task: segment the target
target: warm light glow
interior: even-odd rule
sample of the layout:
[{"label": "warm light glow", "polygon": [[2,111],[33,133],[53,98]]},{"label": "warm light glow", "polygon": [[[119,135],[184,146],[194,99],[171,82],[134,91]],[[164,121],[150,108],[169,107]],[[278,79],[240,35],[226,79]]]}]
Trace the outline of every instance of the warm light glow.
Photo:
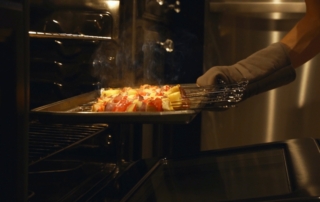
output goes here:
[{"label": "warm light glow", "polygon": [[53,83],[56,85],[62,87],[63,85],[59,83],[55,82]]},{"label": "warm light glow", "polygon": [[270,41],[271,39],[270,43],[275,43],[280,41],[281,37],[281,33],[278,31],[273,31],[271,34]]},{"label": "warm light glow", "polygon": [[55,40],[55,43],[60,44],[62,44],[62,42],[57,40]]},{"label": "warm light glow", "polygon": [[274,12],[272,13],[271,14],[271,18],[275,20],[278,20],[283,18],[283,17],[282,13],[278,12]]},{"label": "warm light glow", "polygon": [[306,63],[305,64],[302,68],[302,76],[301,81],[299,87],[300,85],[298,96],[299,96],[298,101],[298,107],[301,108],[305,105],[305,101],[307,90],[308,79],[311,71],[310,72],[311,63],[310,61]]},{"label": "warm light glow", "polygon": [[164,1],[162,0],[158,0],[156,1],[160,4],[158,5],[163,5],[164,3]]},{"label": "warm light glow", "polygon": [[106,3],[109,9],[113,10],[114,9],[118,9],[119,7],[119,3],[121,2],[117,1],[108,1],[104,2]]},{"label": "warm light glow", "polygon": [[266,137],[266,141],[269,142],[273,140],[274,125],[275,113],[276,94],[276,89],[272,90],[268,93],[268,102],[267,111],[268,109],[267,116],[267,126]]},{"label": "warm light glow", "polygon": [[59,62],[55,61],[54,62],[54,63],[59,65],[60,66],[64,65],[63,64]]}]

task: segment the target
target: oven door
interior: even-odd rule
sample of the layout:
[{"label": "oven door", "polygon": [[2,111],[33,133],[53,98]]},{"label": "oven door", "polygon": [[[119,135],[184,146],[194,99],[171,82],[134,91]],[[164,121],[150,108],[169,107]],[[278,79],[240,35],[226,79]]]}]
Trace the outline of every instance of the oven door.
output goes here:
[{"label": "oven door", "polygon": [[[199,154],[184,158],[175,158],[161,159],[157,161],[150,159],[141,161],[130,167],[115,183],[121,192],[118,192],[120,201],[137,201],[141,202],[146,201],[241,201],[319,201],[320,191],[320,176],[318,173],[320,166],[319,140],[306,138],[304,139],[294,139],[283,142],[277,142],[220,150],[216,150],[201,152]],[[109,200],[107,190],[103,190],[93,201]],[[140,180],[136,179],[141,176]]]}]

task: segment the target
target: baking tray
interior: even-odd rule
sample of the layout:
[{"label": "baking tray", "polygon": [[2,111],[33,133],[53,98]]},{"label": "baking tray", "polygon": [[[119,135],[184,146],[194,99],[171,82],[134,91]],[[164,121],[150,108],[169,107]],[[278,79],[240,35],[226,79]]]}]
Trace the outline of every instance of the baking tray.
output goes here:
[{"label": "baking tray", "polygon": [[97,100],[100,95],[100,90],[94,91],[76,96],[63,100],[39,107],[31,110],[31,117],[37,119],[42,122],[61,123],[147,123],[163,123],[186,124],[190,123],[200,110],[180,110],[174,111],[152,112],[91,112],[89,109],[92,103]]}]

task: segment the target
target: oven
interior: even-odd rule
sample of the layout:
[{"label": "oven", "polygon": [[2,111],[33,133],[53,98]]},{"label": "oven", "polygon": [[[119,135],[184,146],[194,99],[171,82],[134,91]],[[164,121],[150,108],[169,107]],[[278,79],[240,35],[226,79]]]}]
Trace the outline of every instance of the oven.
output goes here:
[{"label": "oven", "polygon": [[[174,19],[182,13],[179,1],[98,1],[40,1],[30,1],[30,98],[31,118],[29,128],[29,150],[28,183],[29,201],[86,201],[104,187],[108,185],[131,163],[141,159],[159,156],[183,155],[199,150],[199,137],[195,132],[200,125],[198,120],[189,125],[178,124],[174,121],[165,123],[156,121],[135,121],[138,117],[134,117],[127,119],[121,115],[117,117],[84,117],[80,113],[75,116],[60,116],[54,117],[55,113],[40,115],[34,110],[46,106],[52,106],[52,103],[63,103],[55,107],[66,107],[67,104],[90,98],[89,94],[98,90],[103,87],[114,87],[137,86],[145,83],[158,85],[172,83],[193,82],[195,75],[189,72],[197,70],[200,74],[201,69],[186,68],[183,59],[191,55],[200,63],[201,52],[197,53],[191,50],[200,45],[199,39],[192,32],[176,29]],[[190,136],[183,141],[186,145],[180,144],[181,135]],[[193,44],[189,44],[184,41],[191,40]]]},{"label": "oven", "polygon": [[[191,124],[138,123],[101,121],[86,123],[70,119],[65,122],[41,121],[29,111],[33,109],[90,92],[105,86],[118,87],[137,85],[147,83],[159,85],[170,83],[192,83],[201,72],[201,67],[202,53],[201,23],[193,26],[182,21],[191,9],[202,10],[202,4],[194,4],[196,7],[175,1],[113,1],[6,1],[0,1],[1,15],[1,66],[6,67],[2,69],[1,90],[1,109],[3,110],[1,131],[9,131],[2,138],[1,151],[4,155],[1,176],[2,198],[6,201],[14,200],[21,201],[81,201],[93,195],[109,183],[129,164],[140,159],[161,156],[183,155],[198,151],[200,142],[198,134],[200,120],[197,116]],[[203,21],[200,17],[189,16],[190,21]]]},{"label": "oven", "polygon": [[199,112],[171,117],[142,115],[138,117],[109,117],[103,122],[99,116],[76,116],[72,113],[53,113],[45,111],[64,107],[76,98],[84,98],[93,91],[105,86],[116,87],[138,85],[145,83],[157,84],[193,83],[202,72],[203,46],[204,2],[147,0],[74,1],[70,0],[16,1],[0,0],[1,18],[0,37],[2,70],[1,77],[1,152],[3,162],[1,166],[1,201],[207,201],[315,201],[319,200],[319,141],[315,139],[299,139],[258,145],[207,151],[200,151],[200,138],[202,118]]}]

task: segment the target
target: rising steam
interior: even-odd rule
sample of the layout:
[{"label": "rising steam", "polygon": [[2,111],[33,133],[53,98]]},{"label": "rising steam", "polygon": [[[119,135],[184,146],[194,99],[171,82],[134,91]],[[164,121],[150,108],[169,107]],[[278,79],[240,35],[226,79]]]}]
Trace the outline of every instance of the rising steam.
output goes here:
[{"label": "rising steam", "polygon": [[190,68],[203,68],[193,66],[193,61],[196,54],[198,41],[195,35],[185,31],[179,30],[174,33],[171,37],[175,45],[173,52],[168,52],[158,44],[159,40],[165,40],[166,38],[160,36],[161,32],[156,32],[157,39],[151,40],[149,39],[153,37],[146,35],[155,31],[137,30],[137,38],[135,42],[132,42],[132,29],[128,29],[124,32],[123,32],[118,43],[106,41],[102,43],[93,55],[93,76],[98,77],[101,83],[101,87],[113,87],[134,86],[138,86],[145,83],[157,85],[178,83],[183,81],[183,77],[189,77]]}]

